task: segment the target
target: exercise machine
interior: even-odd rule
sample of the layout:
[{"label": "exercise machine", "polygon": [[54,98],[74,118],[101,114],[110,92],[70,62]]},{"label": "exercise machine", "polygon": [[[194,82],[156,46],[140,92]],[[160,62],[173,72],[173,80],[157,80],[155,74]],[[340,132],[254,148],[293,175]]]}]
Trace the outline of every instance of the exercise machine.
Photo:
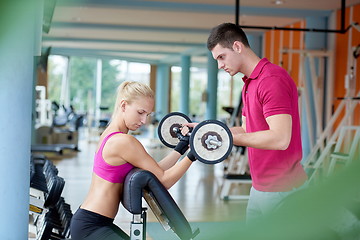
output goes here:
[{"label": "exercise machine", "polygon": [[[245,190],[245,189],[240,192],[236,194],[232,194],[232,185],[252,186],[252,181],[248,165],[247,148],[243,146],[234,146],[230,155],[224,162],[224,168],[223,183],[220,194],[220,198],[224,200],[245,200],[249,199],[249,191]],[[229,125],[232,127],[239,126],[241,125],[242,111],[242,105],[243,105],[241,92],[239,102],[236,108],[228,107],[224,107],[222,108],[231,115],[229,121]]]},{"label": "exercise machine", "polygon": [[200,233],[199,229],[192,230],[191,226],[170,194],[167,190],[151,172],[137,168],[135,168],[129,172],[125,179],[122,204],[133,216],[130,228],[130,240],[146,240],[146,230],[147,208],[142,205],[142,199],[144,199],[153,212],[154,214],[166,231],[171,229],[181,240],[190,240],[195,238]]}]

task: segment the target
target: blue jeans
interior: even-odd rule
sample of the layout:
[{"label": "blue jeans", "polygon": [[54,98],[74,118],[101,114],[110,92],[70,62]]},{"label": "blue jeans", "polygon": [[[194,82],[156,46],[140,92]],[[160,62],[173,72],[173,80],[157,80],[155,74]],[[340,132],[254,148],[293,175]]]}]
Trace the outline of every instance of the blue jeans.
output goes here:
[{"label": "blue jeans", "polygon": [[293,190],[286,192],[265,192],[259,191],[252,187],[251,188],[246,213],[246,222],[248,222],[261,217],[268,214],[272,211],[275,210],[281,206],[283,199],[284,199],[293,193],[300,189],[303,189],[306,185],[305,183],[304,185],[298,188],[294,188]]}]

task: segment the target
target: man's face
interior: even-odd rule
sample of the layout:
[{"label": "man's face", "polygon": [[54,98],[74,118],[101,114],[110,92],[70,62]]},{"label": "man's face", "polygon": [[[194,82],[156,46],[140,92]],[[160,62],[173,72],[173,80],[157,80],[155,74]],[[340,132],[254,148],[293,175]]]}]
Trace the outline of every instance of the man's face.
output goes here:
[{"label": "man's face", "polygon": [[234,49],[225,48],[218,44],[212,49],[212,55],[215,60],[217,60],[218,66],[219,69],[223,69],[227,72],[232,76],[239,72],[239,64],[240,66],[239,57],[239,53],[233,50]]}]

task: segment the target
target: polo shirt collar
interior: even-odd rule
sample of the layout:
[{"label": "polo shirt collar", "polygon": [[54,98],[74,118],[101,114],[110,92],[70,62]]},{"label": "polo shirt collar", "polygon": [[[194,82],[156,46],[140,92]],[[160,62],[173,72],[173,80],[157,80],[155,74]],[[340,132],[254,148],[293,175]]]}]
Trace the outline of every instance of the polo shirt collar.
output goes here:
[{"label": "polo shirt collar", "polygon": [[251,73],[250,77],[244,76],[243,79],[244,82],[249,81],[247,80],[252,80],[257,79],[257,78],[261,72],[264,66],[268,63],[269,63],[268,59],[266,58],[262,58],[256,66],[252,73]]}]

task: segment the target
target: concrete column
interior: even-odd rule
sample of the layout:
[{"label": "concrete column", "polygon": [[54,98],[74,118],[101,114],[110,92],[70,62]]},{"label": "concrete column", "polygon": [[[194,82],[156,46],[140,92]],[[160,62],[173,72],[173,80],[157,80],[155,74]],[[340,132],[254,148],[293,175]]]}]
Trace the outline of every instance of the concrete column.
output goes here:
[{"label": "concrete column", "polygon": [[0,174],[1,178],[0,185],[0,204],[1,208],[0,221],[0,239],[14,240],[23,239],[28,239],[29,207],[30,163],[30,149],[31,143],[33,90],[34,86],[34,56],[40,40],[38,36],[34,36],[39,32],[37,29],[43,27],[35,20],[43,14],[43,0],[30,0],[28,1],[9,1],[5,4],[1,4],[0,13],[0,103],[2,111],[0,122],[0,159],[1,163]]},{"label": "concrete column", "polygon": [[190,83],[190,66],[191,64],[190,59],[191,61],[190,56],[184,54],[181,58],[181,85],[180,104],[180,111],[186,115],[189,115],[189,97],[190,87],[189,89]]},{"label": "concrete column", "polygon": [[[36,123],[36,97],[33,97],[32,100],[32,113],[31,132],[31,143],[34,144],[36,143],[36,139],[37,135],[35,127]],[[33,66],[34,71],[33,72],[33,81],[32,96],[36,96],[36,90],[35,86],[38,84],[37,77],[38,79],[37,68],[37,64],[39,61],[40,57],[34,57]]]},{"label": "concrete column", "polygon": [[95,116],[96,124],[98,124],[100,123],[101,115],[101,111],[100,106],[101,108],[102,90],[102,61],[101,59],[97,59],[96,78],[95,97],[95,105],[96,107],[95,112]]},{"label": "concrete column", "polygon": [[64,72],[62,78],[61,90],[60,99],[60,106],[63,105],[67,107],[70,105],[70,63],[70,59],[72,58],[68,57],[66,59],[66,64],[64,68]]},{"label": "concrete column", "polygon": [[151,65],[150,68],[150,87],[155,93],[156,95],[156,78],[157,66],[155,65]]},{"label": "concrete column", "polygon": [[168,65],[166,64],[159,64],[157,68],[156,81],[156,112],[156,118],[160,120],[162,118],[168,113],[169,105],[169,88],[170,80],[169,82],[170,69]]},{"label": "concrete column", "polygon": [[[302,99],[305,101],[309,101],[310,111],[306,111],[306,102],[301,103],[303,107],[302,112],[302,131],[303,153],[304,159],[310,152],[312,147],[310,142],[316,142],[317,136],[316,126],[317,126],[315,109],[315,105],[314,90],[312,86],[311,77],[310,63],[308,58],[306,58],[305,63],[305,87],[307,88],[309,95],[309,99]],[[305,45],[307,50],[322,50],[327,48],[327,37],[326,33],[316,32],[305,32]],[[327,17],[307,17],[306,20],[306,28],[327,29]],[[318,67],[318,62],[315,61],[315,69],[319,68]],[[309,132],[310,130],[312,134],[310,136]]]},{"label": "concrete column", "polygon": [[218,68],[217,61],[214,60],[212,55],[210,51],[208,53],[208,61],[207,68],[208,78],[207,93],[207,97],[206,101],[207,103],[206,116],[206,120],[211,119],[216,119],[217,117],[217,97],[218,77]]},{"label": "concrete column", "polygon": [[263,38],[261,34],[257,34],[255,35],[247,35],[249,43],[251,48],[255,53],[255,54],[261,58],[262,56],[262,44]]}]

